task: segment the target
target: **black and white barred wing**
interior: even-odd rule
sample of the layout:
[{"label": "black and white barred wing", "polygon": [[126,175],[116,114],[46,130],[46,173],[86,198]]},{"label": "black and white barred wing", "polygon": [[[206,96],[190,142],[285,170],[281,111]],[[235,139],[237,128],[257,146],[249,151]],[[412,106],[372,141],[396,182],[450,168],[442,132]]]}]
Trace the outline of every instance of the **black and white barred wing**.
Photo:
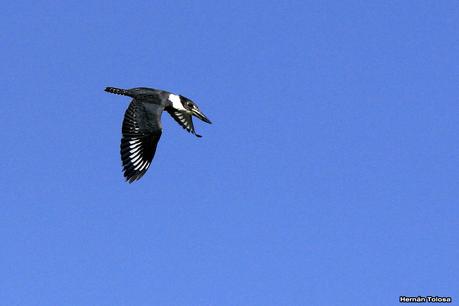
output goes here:
[{"label": "black and white barred wing", "polygon": [[147,106],[139,101],[133,100],[126,111],[122,126],[122,136],[120,148],[124,175],[129,184],[141,178],[147,171],[152,161],[155,154],[157,145],[162,133],[160,121],[160,110],[150,109],[145,108],[158,107],[150,105]]},{"label": "black and white barred wing", "polygon": [[168,112],[174,120],[178,123],[185,129],[198,137],[202,137],[201,135],[197,134],[196,134],[193,123],[191,115],[183,112],[172,109],[167,109]]}]

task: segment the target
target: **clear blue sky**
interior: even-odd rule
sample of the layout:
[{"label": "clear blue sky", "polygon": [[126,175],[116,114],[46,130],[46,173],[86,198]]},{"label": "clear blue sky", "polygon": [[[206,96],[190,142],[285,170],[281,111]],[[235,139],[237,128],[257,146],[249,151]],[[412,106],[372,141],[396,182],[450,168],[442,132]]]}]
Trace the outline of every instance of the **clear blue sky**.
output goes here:
[{"label": "clear blue sky", "polygon": [[[398,305],[399,295],[444,295],[459,299],[459,202],[459,149],[457,133],[459,126],[459,4],[455,1],[192,1],[36,1],[8,1],[1,4],[1,122],[0,305]],[[129,99],[104,93],[104,86],[161,88],[191,97],[215,124],[195,123],[202,140],[183,131],[166,113],[163,117],[164,129],[153,164],[141,181],[130,185],[123,181],[119,151],[121,121]]]}]

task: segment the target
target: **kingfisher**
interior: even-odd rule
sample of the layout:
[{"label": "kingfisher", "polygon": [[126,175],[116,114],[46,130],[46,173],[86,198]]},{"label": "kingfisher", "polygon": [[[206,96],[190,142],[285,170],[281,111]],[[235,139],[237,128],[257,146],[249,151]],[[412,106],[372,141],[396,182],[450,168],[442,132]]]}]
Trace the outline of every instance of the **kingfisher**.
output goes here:
[{"label": "kingfisher", "polygon": [[165,109],[181,127],[198,137],[203,137],[195,132],[192,119],[192,115],[211,125],[211,122],[200,110],[196,103],[186,97],[163,90],[142,87],[129,89],[123,89],[112,87],[106,87],[104,91],[114,94],[131,97],[132,100],[125,113],[122,125],[122,137],[120,146],[120,150],[124,176],[127,182],[131,183],[139,179],[145,174],[149,167],[155,154],[158,143],[162,133],[161,115]]}]

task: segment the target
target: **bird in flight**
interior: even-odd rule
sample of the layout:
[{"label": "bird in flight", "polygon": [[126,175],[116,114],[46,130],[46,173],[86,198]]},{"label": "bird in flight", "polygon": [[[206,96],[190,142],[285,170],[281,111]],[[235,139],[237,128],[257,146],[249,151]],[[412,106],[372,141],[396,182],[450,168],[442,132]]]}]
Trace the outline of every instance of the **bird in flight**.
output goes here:
[{"label": "bird in flight", "polygon": [[199,109],[195,103],[186,97],[161,90],[146,88],[121,89],[112,87],[106,87],[105,91],[110,93],[127,96],[133,98],[125,113],[122,128],[122,136],[120,150],[124,176],[129,183],[131,183],[141,178],[145,174],[149,167],[155,154],[157,145],[162,133],[161,116],[165,109],[172,117],[176,121],[185,129],[198,137],[202,137],[195,132],[192,116],[194,116],[205,122],[210,124],[211,122]]}]

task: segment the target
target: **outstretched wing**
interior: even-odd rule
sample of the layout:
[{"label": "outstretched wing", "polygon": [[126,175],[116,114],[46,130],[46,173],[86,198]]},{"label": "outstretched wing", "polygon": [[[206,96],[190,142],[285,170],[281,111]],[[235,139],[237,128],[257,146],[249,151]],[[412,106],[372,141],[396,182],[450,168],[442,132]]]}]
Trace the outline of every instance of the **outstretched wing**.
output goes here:
[{"label": "outstretched wing", "polygon": [[192,118],[192,116],[186,113],[174,110],[175,109],[167,109],[168,112],[177,123],[178,123],[185,129],[198,137],[202,137],[201,135],[197,134],[196,134],[193,123]]},{"label": "outstretched wing", "polygon": [[162,133],[160,118],[162,110],[158,105],[143,103],[134,99],[126,110],[122,126],[122,136],[120,148],[121,152],[121,157],[125,179],[130,183],[139,179],[145,174],[149,167],[155,154],[157,145]]}]

